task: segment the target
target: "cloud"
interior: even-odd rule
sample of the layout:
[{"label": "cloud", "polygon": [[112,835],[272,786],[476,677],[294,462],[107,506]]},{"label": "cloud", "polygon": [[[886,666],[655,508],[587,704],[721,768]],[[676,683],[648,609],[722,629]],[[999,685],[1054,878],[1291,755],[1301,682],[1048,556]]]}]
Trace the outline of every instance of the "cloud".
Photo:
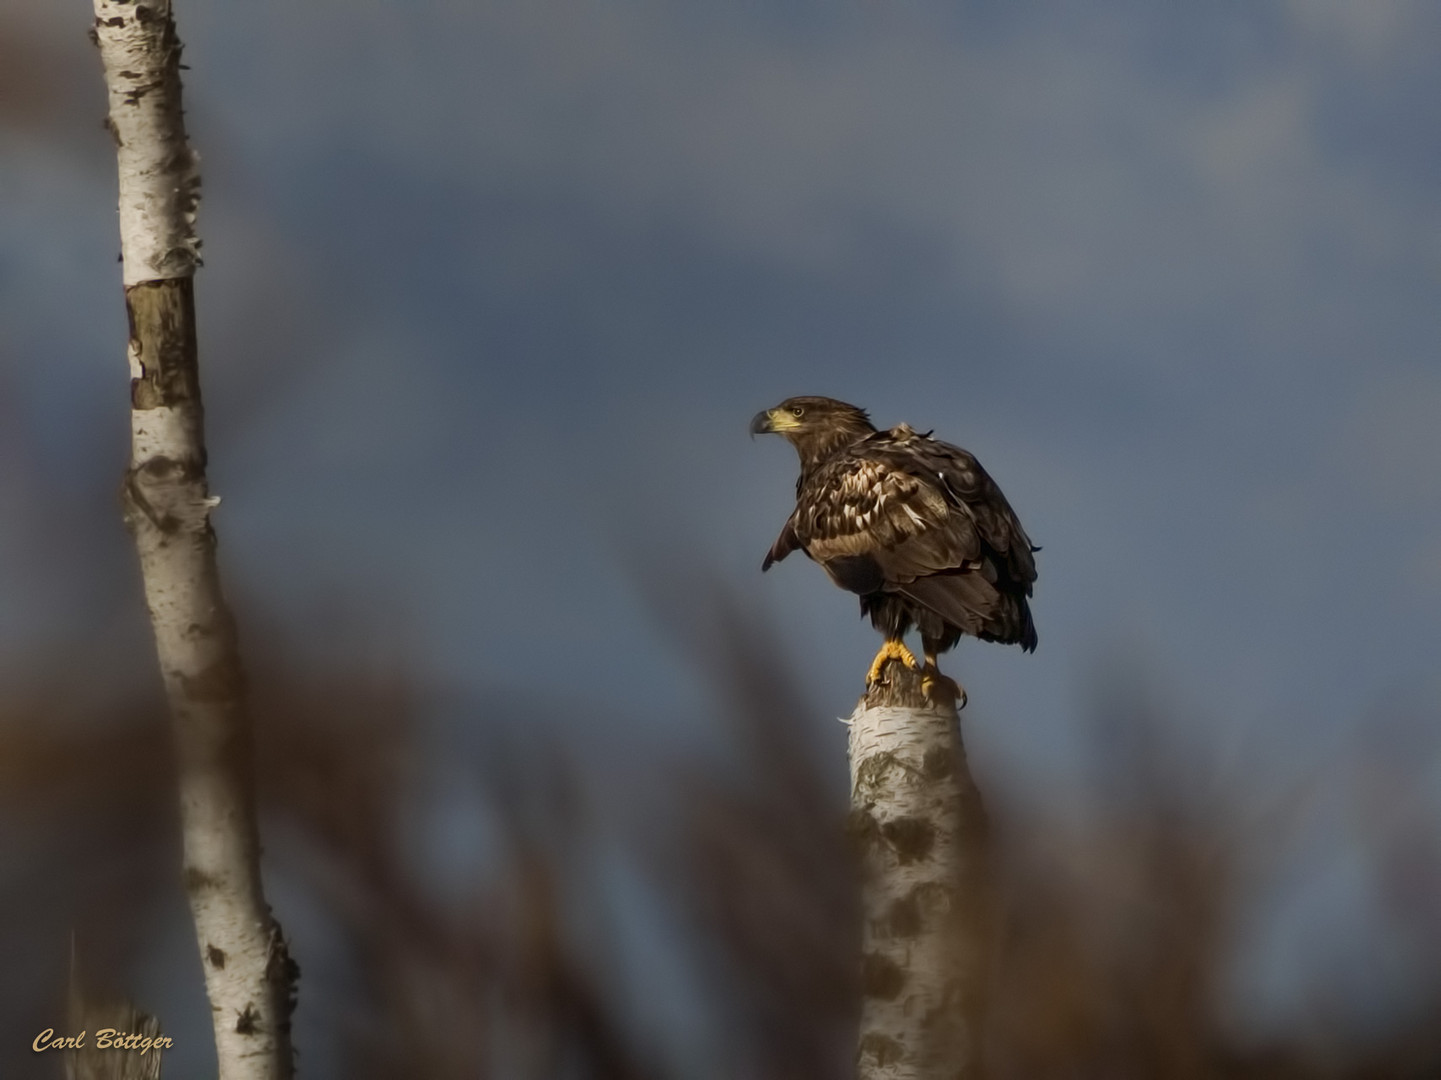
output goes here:
[{"label": "cloud", "polygon": [[[534,0],[490,5],[261,5],[246,36],[227,17],[223,52],[216,6],[197,4],[196,53],[223,67],[233,104],[221,103],[245,138],[303,172],[344,146],[363,146],[411,176],[453,193],[457,229],[466,228],[467,202],[523,193],[583,207],[624,233],[667,228],[697,237],[713,251],[836,282],[865,276],[896,237],[924,258],[935,294],[984,303],[1027,331],[1072,341],[1083,354],[1139,372],[1193,363],[1204,348],[1222,365],[1241,341],[1264,344],[1246,363],[1300,365],[1378,317],[1360,278],[1438,268],[1441,221],[1432,199],[1403,187],[1389,171],[1341,152],[1327,140],[1328,104],[1344,78],[1318,49],[1217,50],[1209,81],[1185,73],[1162,36],[1129,26],[1109,8],[1078,27],[1061,20],[980,26],[893,8],[883,20],[814,16],[805,32],[779,33],[773,20],[649,5]],[[1333,34],[1355,21],[1378,49],[1401,33],[1395,20],[1342,5],[1294,5],[1287,10],[1298,34]],[[501,265],[535,263],[535,250],[522,240],[516,249],[490,252]]]},{"label": "cloud", "polygon": [[1291,26],[1302,35],[1339,52],[1353,61],[1370,67],[1393,62],[1427,37],[1426,30],[1435,31],[1435,13],[1432,5],[1410,2],[1357,3],[1346,0],[1286,0],[1285,11]]},{"label": "cloud", "polygon": [[1410,514],[1428,513],[1434,516],[1441,499],[1441,372],[1434,368],[1412,367],[1397,371],[1380,373],[1367,385],[1345,421],[1339,442],[1346,475],[1352,491],[1367,501]]}]

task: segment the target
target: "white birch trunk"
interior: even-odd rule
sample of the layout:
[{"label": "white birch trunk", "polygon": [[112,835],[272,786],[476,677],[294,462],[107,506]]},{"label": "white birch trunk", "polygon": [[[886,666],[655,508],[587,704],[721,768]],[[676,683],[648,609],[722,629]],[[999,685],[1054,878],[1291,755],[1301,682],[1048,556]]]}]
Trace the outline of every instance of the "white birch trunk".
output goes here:
[{"label": "white birch trunk", "polygon": [[202,406],[197,363],[193,278],[199,244],[193,226],[200,182],[183,125],[178,41],[168,0],[95,0],[94,37],[100,49],[109,96],[109,122],[118,150],[120,219],[131,372],[132,452],[123,490],[125,516],[137,549],[176,740],[186,881],[212,1011],[221,1080],[288,1080],[293,1071],[289,1029],[296,970],[262,892],[253,790],[250,733],[234,626],[220,586],[210,512],[219,501],[208,494]]},{"label": "white birch trunk", "polygon": [[857,845],[862,877],[862,1003],[857,1074],[863,1080],[956,1080],[980,1076],[980,1015],[987,968],[985,815],[962,749],[958,715],[953,705],[933,705],[922,695],[919,676],[892,660],[882,675],[890,681],[873,685],[850,719],[849,753],[852,783],[851,833]]}]

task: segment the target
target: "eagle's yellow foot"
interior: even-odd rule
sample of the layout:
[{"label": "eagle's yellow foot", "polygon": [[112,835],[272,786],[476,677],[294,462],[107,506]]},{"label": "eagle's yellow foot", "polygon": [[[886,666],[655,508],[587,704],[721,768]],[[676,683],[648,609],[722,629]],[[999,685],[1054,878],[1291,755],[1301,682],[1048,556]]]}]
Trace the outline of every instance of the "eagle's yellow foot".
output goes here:
[{"label": "eagle's yellow foot", "polygon": [[933,662],[928,662],[922,670],[922,692],[928,700],[943,705],[953,705],[958,711],[966,706],[968,698],[963,686],[956,681],[942,674]]},{"label": "eagle's yellow foot", "polygon": [[886,662],[893,659],[899,660],[913,670],[920,670],[921,666],[914,656],[900,639],[886,640],[876,655],[866,677],[866,685],[871,686],[880,680],[881,672]]}]

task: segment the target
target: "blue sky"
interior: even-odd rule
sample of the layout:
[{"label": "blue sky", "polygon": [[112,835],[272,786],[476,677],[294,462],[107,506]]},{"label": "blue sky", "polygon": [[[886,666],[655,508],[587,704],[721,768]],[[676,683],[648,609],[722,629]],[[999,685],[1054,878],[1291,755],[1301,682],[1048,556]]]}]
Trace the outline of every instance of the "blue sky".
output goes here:
[{"label": "blue sky", "polygon": [[[1441,618],[1441,149],[1436,135],[1441,8],[1397,3],[827,5],[676,5],[568,0],[498,3],[184,0],[190,125],[203,160],[201,331],[223,559],[236,597],[319,649],[377,637],[446,683],[478,689],[502,682],[555,700],[605,702],[623,716],[638,684],[653,688],[634,721],[647,738],[679,738],[705,695],[635,582],[642,559],[664,558],[720,578],[775,623],[812,698],[831,716],[849,712],[875,641],[852,599],[794,560],[761,577],[758,564],[789,508],[794,458],[779,441],[746,439],[748,417],[791,393],[830,393],[970,448],[996,477],[1039,545],[1038,653],[964,644],[947,663],[971,690],[966,737],[985,784],[1038,804],[1084,772],[1088,688],[1107,663],[1143,673],[1199,742],[1257,785],[1369,750],[1368,726],[1395,701],[1416,701],[1434,719]],[[35,97],[0,114],[0,518],[0,652],[12,664],[79,636],[112,640],[117,667],[148,649],[114,492],[126,447],[125,370],[110,148],[97,126],[104,102],[80,4],[0,9],[16,38],[49,60]],[[1366,901],[1301,873],[1272,970],[1299,972],[1285,936],[1349,925]]]}]

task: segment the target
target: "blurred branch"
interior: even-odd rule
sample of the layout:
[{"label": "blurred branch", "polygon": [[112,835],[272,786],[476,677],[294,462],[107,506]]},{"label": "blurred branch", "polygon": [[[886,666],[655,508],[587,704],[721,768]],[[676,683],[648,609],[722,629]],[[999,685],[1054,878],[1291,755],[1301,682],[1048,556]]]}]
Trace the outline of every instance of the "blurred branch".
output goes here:
[{"label": "blurred branch", "polygon": [[137,548],[177,745],[185,874],[213,1015],[221,1080],[284,1080],[292,1074],[290,1023],[296,970],[262,892],[252,776],[251,736],[234,623],[220,586],[211,511],[218,501],[209,495],[197,352],[193,279],[200,245],[193,228],[200,180],[182,121],[179,43],[168,0],[136,4],[113,0],[95,0],[95,38],[100,49],[109,96],[108,126],[117,145],[123,272],[130,337],[132,453],[123,488],[125,516]]},{"label": "blurred branch", "polygon": [[[610,731],[636,770],[620,776],[580,740],[571,713],[526,701],[454,699],[392,676],[372,659],[330,671],[254,666],[259,774],[277,877],[300,907],[314,960],[308,1041],[319,1047],[308,1071],[345,1080],[654,1077],[838,1080],[853,1075],[859,990],[857,880],[841,834],[840,727],[803,706],[762,624],[737,618],[703,640],[716,688],[725,695],[728,744],[684,751]],[[1151,730],[1105,743],[1118,768],[1105,776],[1099,807],[1033,816],[988,791],[989,827],[961,844],[979,855],[972,913],[932,937],[905,935],[911,913],[866,882],[868,953],[911,947],[896,963],[940,964],[971,925],[990,953],[983,1027],[985,1073],[994,1080],[1111,1077],[1373,1080],[1439,1075],[1441,997],[1423,985],[1368,1034],[1358,1029],[1344,999],[1318,997],[1310,1022],[1264,1036],[1264,1018],[1227,1015],[1231,964],[1256,962],[1234,931],[1237,865],[1285,854],[1234,810],[1251,798],[1239,779],[1200,785],[1193,747],[1172,741],[1166,716],[1137,707],[1113,717]],[[56,1023],[65,994],[53,947],[73,925],[106,985],[191,986],[195,967],[154,937],[179,917],[156,884],[171,849],[170,761],[149,699],[125,703],[112,688],[98,713],[90,681],[78,708],[61,692],[0,687],[0,812],[6,939],[5,1077],[49,1076],[55,1060],[28,1050],[35,1033]],[[1380,854],[1378,888],[1395,872],[1403,910],[1377,910],[1394,932],[1434,930],[1438,912],[1428,888],[1423,804],[1410,804],[1400,821],[1378,821],[1366,849]],[[899,860],[924,832],[883,816],[880,802],[854,820],[867,858]],[[926,799],[926,757],[917,771],[883,761],[899,794]],[[1406,779],[1377,777],[1378,811],[1406,805]],[[202,1008],[192,1027],[164,1030],[193,1051],[209,1023]],[[614,872],[640,851],[655,856],[617,893]],[[885,965],[868,963],[866,1009],[884,986]],[[959,751],[951,714],[932,733]],[[93,673],[95,657],[75,654],[66,670]],[[951,971],[962,979],[983,965],[962,955]],[[267,643],[287,661],[296,654],[277,633]],[[948,1017],[967,1017],[966,984]],[[979,807],[963,808],[969,828],[981,828]],[[890,707],[876,695],[857,712]]]},{"label": "blurred branch", "polygon": [[[163,1051],[152,1044],[161,1038],[159,1021],[128,1000],[100,995],[84,984],[75,946],[73,941],[68,1010],[70,1032],[84,1032],[87,1036],[82,1047],[65,1051],[66,1080],[160,1080]],[[140,1048],[127,1050],[102,1045],[101,1033],[108,1029],[111,1043],[133,1035],[147,1041]]]}]

